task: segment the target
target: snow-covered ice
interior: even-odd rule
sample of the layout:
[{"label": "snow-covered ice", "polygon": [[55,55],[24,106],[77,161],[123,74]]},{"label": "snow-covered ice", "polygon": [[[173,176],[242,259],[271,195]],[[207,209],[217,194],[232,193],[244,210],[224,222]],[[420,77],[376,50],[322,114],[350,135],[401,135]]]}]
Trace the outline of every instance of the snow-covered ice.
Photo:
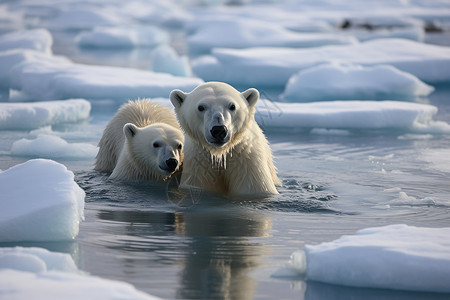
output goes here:
[{"label": "snow-covered ice", "polygon": [[193,72],[206,81],[224,81],[234,85],[248,85],[284,87],[291,76],[302,70],[322,64],[336,62],[344,62],[370,66],[382,64],[387,64],[414,75],[427,83],[450,82],[450,47],[432,45],[401,39],[379,39],[354,45],[340,45],[301,49],[266,47],[243,49],[233,49],[217,48],[212,50],[212,54],[198,58],[193,64]]},{"label": "snow-covered ice", "polygon": [[417,227],[398,224],[374,228],[369,228],[358,231],[355,235],[343,236],[335,241],[322,243],[317,245],[306,245],[304,251],[297,251],[292,254],[291,266],[300,273],[306,273],[307,280],[318,281],[333,284],[360,287],[432,292],[450,292],[450,235],[450,228],[431,228]]},{"label": "snow-covered ice", "polygon": [[12,129],[13,130],[34,129],[50,125],[54,125],[64,123],[69,123],[78,122],[85,120],[89,117],[91,107],[90,102],[82,99],[72,99],[68,100],[35,102],[29,103],[0,103],[0,130]]},{"label": "snow-covered ice", "polygon": [[69,273],[53,271],[38,273],[25,272],[7,269],[0,269],[0,295],[4,294],[7,299],[36,299],[37,295],[41,299],[63,299],[72,300],[87,299],[110,300],[118,299],[139,300],[154,300],[161,299],[137,290],[135,287],[127,283],[118,281],[105,279],[98,277]]},{"label": "snow-covered ice", "polygon": [[34,50],[12,49],[13,50],[0,51],[0,88],[9,89],[11,85],[10,73],[13,67],[18,65],[23,62],[28,61],[39,61],[41,62],[48,61],[55,64],[63,64],[71,62],[67,58],[63,57],[50,55]]},{"label": "snow-covered ice", "polygon": [[298,8],[287,5],[258,5],[258,9],[250,5],[248,6],[228,6],[210,7],[204,10],[200,9],[193,10],[194,17],[185,24],[189,33],[193,33],[198,28],[214,20],[226,20],[238,22],[244,20],[253,20],[260,21],[262,20],[271,24],[277,24],[285,28],[296,32],[321,33],[332,32],[337,22],[335,21],[341,19],[339,16],[335,17],[336,15],[330,18],[324,15],[314,15],[309,13],[299,13]]},{"label": "snow-covered ice", "polygon": [[[147,23],[161,25],[165,27],[173,27],[175,28],[183,26],[183,24],[192,18],[190,12],[181,5],[179,5],[180,2],[176,0],[156,1],[123,1],[109,2],[109,4],[114,3],[116,10],[127,19],[132,19],[139,23]],[[184,4],[190,4],[188,2]]]},{"label": "snow-covered ice", "polygon": [[0,36],[0,51],[15,49],[27,49],[34,50],[49,54],[52,53],[51,46],[52,48],[53,40],[52,36],[46,29],[34,29],[32,30],[26,30],[5,34]]},{"label": "snow-covered ice", "polygon": [[388,38],[396,38],[407,39],[419,42],[423,42],[425,38],[425,32],[423,27],[413,27],[411,28],[404,28],[382,29],[375,30],[367,31],[369,30],[359,29],[346,31],[346,33],[357,38],[360,41],[365,41],[377,39]]},{"label": "snow-covered ice", "polygon": [[[60,10],[57,15],[49,24],[49,28],[56,30],[87,30],[95,27],[120,25],[125,23],[127,21],[116,11],[106,6],[95,8],[96,7],[82,6],[78,8],[74,7],[65,8]],[[76,5],[75,1],[73,4]]]},{"label": "snow-covered ice", "polygon": [[0,188],[1,192],[0,211],[0,241],[4,242],[23,241],[50,241],[71,240],[78,235],[80,221],[84,219],[84,203],[85,193],[74,180],[74,174],[63,165],[50,160],[40,159],[34,159],[18,165],[0,173]]},{"label": "snow-covered ice", "polygon": [[198,78],[178,77],[164,73],[159,73],[128,68],[78,64],[74,63],[56,63],[52,61],[28,60],[13,67],[10,73],[11,77],[11,87],[19,92],[12,94],[12,100],[46,100],[76,98],[95,99],[112,99],[124,101],[130,99],[150,97],[161,97],[168,96],[171,90],[176,88],[185,89],[192,89],[204,81]]},{"label": "snow-covered ice", "polygon": [[194,53],[204,53],[208,52],[213,48],[221,47],[226,48],[243,48],[269,46],[274,47],[292,47],[296,48],[315,47],[326,45],[354,44],[358,42],[353,36],[335,34],[319,33],[300,33],[288,30],[277,24],[264,21],[240,18],[222,18],[218,20],[216,19],[193,21],[198,23],[189,26],[196,29],[195,33],[187,38],[190,51]]},{"label": "snow-covered ice", "polygon": [[17,156],[21,156],[45,158],[55,159],[59,158],[70,159],[93,159],[96,155],[98,150],[96,146],[86,143],[69,143],[59,136],[42,134],[33,139],[25,139],[25,138],[15,141],[12,145],[11,150],[11,154]]},{"label": "snow-covered ice", "polygon": [[287,103],[273,102],[263,99],[258,102],[255,118],[260,125],[266,129],[273,128],[289,128],[306,129],[311,128],[356,129],[393,129],[424,133],[426,132],[435,133],[450,133],[450,125],[444,122],[437,121],[433,121],[433,117],[437,112],[437,107],[431,105],[396,101],[331,101],[304,103]]},{"label": "snow-covered ice", "polygon": [[0,14],[2,17],[0,23],[0,34],[10,32],[16,30],[20,30],[24,27],[23,24],[23,16],[22,12],[9,9],[7,5],[3,5],[1,6],[0,7]]},{"label": "snow-covered ice", "polygon": [[136,0],[132,1],[54,1],[47,3],[41,3],[41,5],[21,4],[29,10],[28,14],[38,14],[43,11],[46,13],[41,23],[53,30],[67,31],[80,30],[88,30],[96,27],[105,26],[119,26],[133,24],[152,24],[170,26],[180,26],[185,22],[191,18],[190,13],[175,1],[149,1]]},{"label": "snow-covered ice", "polygon": [[170,40],[168,33],[158,28],[149,26],[144,27],[132,26],[126,26],[124,27],[97,27],[90,31],[79,34],[76,38],[78,45],[83,47],[104,48],[122,48],[145,47],[153,47],[162,44],[168,43]]},{"label": "snow-covered ice", "polygon": [[45,249],[33,247],[34,248],[13,247],[15,248],[0,248],[0,298],[5,299],[98,299],[110,300],[115,299],[157,300],[158,298],[139,291],[133,286],[127,283],[88,275],[79,271],[70,255],[63,253],[51,252]]},{"label": "snow-covered ice", "polygon": [[70,61],[67,58],[54,56],[52,55],[52,49],[53,39],[51,33],[44,29],[36,29],[32,30],[23,30],[6,34],[0,36],[0,88],[10,88],[10,71],[15,65],[28,60],[35,60],[39,61],[46,60],[51,60],[56,62],[54,63],[61,63]]},{"label": "snow-covered ice", "polygon": [[399,70],[392,66],[388,65],[378,65],[366,67],[360,65],[341,63],[332,63],[317,66],[303,70],[292,76],[287,83],[283,96],[285,100],[300,101],[346,100],[369,100],[390,99],[413,100],[419,97],[424,97],[429,95],[435,89],[426,84],[413,75]]},{"label": "snow-covered ice", "polygon": [[3,247],[0,250],[0,269],[11,269],[21,271],[36,273],[48,271],[79,272],[72,258],[69,254],[52,252],[42,248],[32,247],[28,248],[22,247],[15,247],[11,248]]},{"label": "snow-covered ice", "polygon": [[[11,34],[11,39],[19,41],[17,46],[13,43],[3,42],[5,51],[0,51],[0,87],[11,89],[10,100],[17,101],[36,101],[74,98],[127,100],[137,98],[167,96],[172,89],[179,88],[192,89],[204,81],[198,78],[180,77],[186,74],[190,74],[190,68],[185,58],[175,57],[172,52],[164,56],[155,54],[157,58],[164,59],[156,67],[162,70],[176,72],[178,76],[173,76],[169,74],[127,68],[92,65],[77,64],[64,57],[55,56],[48,52],[26,49],[16,49],[22,45],[33,44],[43,44],[41,35],[50,37],[48,31],[42,29],[36,36],[33,31],[26,31]],[[165,35],[165,33],[154,32],[147,28],[144,34],[151,35]],[[105,38],[98,38],[99,31],[94,39],[101,45],[105,45]],[[134,33],[125,33],[123,29],[113,29],[122,33],[126,38]],[[162,42],[166,38],[162,38],[157,42]],[[101,31],[104,33],[105,29],[97,29]]]},{"label": "snow-covered ice", "polygon": [[179,56],[175,50],[171,47],[167,45],[162,45],[153,50],[151,54],[151,60],[152,70],[155,72],[168,73],[177,76],[188,77],[192,75],[192,73],[188,57],[186,56]]}]

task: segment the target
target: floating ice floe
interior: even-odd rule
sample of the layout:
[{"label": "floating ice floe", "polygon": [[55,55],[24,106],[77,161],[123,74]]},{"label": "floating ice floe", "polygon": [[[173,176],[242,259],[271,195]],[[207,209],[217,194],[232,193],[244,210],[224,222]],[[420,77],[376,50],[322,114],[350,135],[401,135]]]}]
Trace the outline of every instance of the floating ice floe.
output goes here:
[{"label": "floating ice floe", "polygon": [[275,128],[285,128],[308,129],[315,128],[367,130],[376,129],[394,129],[402,131],[407,131],[425,133],[450,133],[450,125],[444,122],[438,121],[433,121],[433,117],[437,112],[437,107],[430,105],[414,103],[394,101],[330,101],[306,103],[287,103],[273,102],[266,100],[259,100],[257,107],[255,117],[258,123],[266,129]]},{"label": "floating ice floe", "polygon": [[191,66],[190,68],[189,60],[187,56],[179,56],[173,48],[167,45],[162,45],[152,51],[151,56],[152,71],[156,72],[167,73],[171,74],[175,76],[188,77],[192,75]]},{"label": "floating ice floe", "polygon": [[15,49],[28,49],[50,54],[52,52],[51,48],[53,43],[53,39],[51,35],[47,30],[43,29],[35,29],[33,30],[26,30],[10,33],[0,36],[0,51]]},{"label": "floating ice floe", "polygon": [[137,290],[132,285],[127,283],[88,275],[78,270],[70,254],[52,252],[41,248],[30,248],[16,247],[14,248],[0,248],[0,298],[5,299],[77,299],[97,299],[106,300],[119,299],[154,300],[160,299]]},{"label": "floating ice floe", "polygon": [[[100,138],[105,126],[103,122],[94,122],[93,123],[89,122],[83,122],[75,124],[71,124],[67,126],[62,125],[56,126],[52,128],[54,126],[48,126],[40,127],[36,129],[30,130],[27,137],[30,139],[35,138],[41,135],[50,135],[59,137],[71,143],[78,141],[88,141],[97,142]],[[13,131],[8,134],[14,135]],[[110,105],[114,103],[109,102]]]},{"label": "floating ice floe", "polygon": [[366,67],[360,65],[341,63],[331,63],[317,66],[303,70],[291,77],[286,86],[283,96],[284,100],[301,101],[346,100],[377,100],[388,99],[413,100],[419,97],[424,97],[430,94],[434,88],[426,84],[413,75],[399,70],[393,66],[387,65],[378,65]]},{"label": "floating ice floe", "polygon": [[56,158],[73,159],[86,159],[93,158],[97,155],[98,148],[92,144],[84,143],[68,143],[67,141],[60,137],[52,135],[41,134],[34,139],[21,139],[14,142],[11,148],[11,154],[17,156],[21,156],[45,158],[58,159]]},{"label": "floating ice floe", "polygon": [[0,269],[10,269],[18,271],[37,273],[49,271],[59,271],[77,273],[79,272],[72,258],[69,254],[53,252],[51,252],[45,249],[36,247],[26,248],[22,247],[6,248],[2,247],[0,250]]},{"label": "floating ice floe", "polygon": [[282,48],[273,48],[230,49],[218,48],[212,50],[212,56],[202,56],[193,63],[193,72],[198,76],[207,81],[223,81],[235,85],[273,86],[278,87],[284,86],[292,75],[308,68],[322,64],[334,62],[344,62],[370,66],[381,64],[389,64],[401,70],[412,74],[424,81],[429,83],[450,82],[450,47],[437,46],[400,39],[380,39],[353,45],[327,46],[315,48],[302,49]]},{"label": "floating ice floe", "polygon": [[46,60],[51,60],[56,62],[54,63],[68,62],[68,59],[51,55],[52,53],[51,46],[52,48],[53,39],[50,33],[44,29],[35,29],[33,30],[26,30],[10,33],[0,36],[0,88],[9,88],[10,84],[10,71],[12,67],[26,60],[35,60],[39,61]]},{"label": "floating ice floe", "polygon": [[[297,251],[292,254],[291,267],[299,274],[305,274],[308,280],[348,286],[358,287],[446,293],[450,293],[450,239],[450,228],[427,228],[402,225],[391,225],[386,227],[369,228],[358,231],[355,235],[343,236],[337,240],[316,245],[306,245],[304,251]],[[286,274],[288,272],[277,272],[274,276]]]},{"label": "floating ice floe", "polygon": [[[210,7],[206,9],[198,9],[192,10],[193,16],[192,20],[186,23],[187,33],[191,33],[215,20],[227,20],[231,21],[248,20],[254,20],[258,21],[263,20],[271,24],[277,24],[289,30],[297,32],[322,33],[335,31],[335,19],[340,19],[339,15],[335,14],[332,18],[328,18],[324,15],[315,16],[308,11],[291,5],[257,5],[257,9],[252,5],[245,5],[236,7],[230,6],[226,6]],[[299,13],[300,9],[304,13]]]},{"label": "floating ice floe", "polygon": [[411,28],[401,28],[389,29],[367,30],[359,29],[361,30],[352,30],[346,31],[346,33],[357,38],[360,42],[377,39],[391,38],[395,38],[406,39],[419,42],[423,42],[425,38],[425,31],[423,27],[413,27]]},{"label": "floating ice floe", "polygon": [[49,22],[49,27],[54,30],[85,30],[102,26],[112,26],[124,24],[126,20],[115,10],[105,5],[100,7],[92,6],[85,6],[81,5],[79,8],[73,7],[69,7],[60,9],[56,17]]},{"label": "floating ice floe", "polygon": [[33,50],[13,49],[12,50],[2,51],[0,53],[0,88],[9,89],[11,85],[10,76],[10,72],[13,67],[23,62],[28,61],[39,61],[43,62],[48,61],[55,64],[62,64],[71,62],[67,58],[63,57],[55,56]]},{"label": "floating ice floe", "polygon": [[50,160],[40,159],[34,159],[13,167],[0,173],[0,189],[2,193],[2,201],[0,201],[0,241],[4,242],[23,241],[50,241],[71,240],[78,235],[80,221],[84,219],[84,203],[85,193],[74,180],[74,174],[63,165]]},{"label": "floating ice floe", "polygon": [[79,34],[76,38],[78,45],[82,47],[107,48],[122,48],[145,47],[152,47],[161,44],[168,43],[170,39],[169,35],[164,31],[155,27],[149,26],[144,27],[144,26],[139,27],[135,26],[127,26],[123,27],[97,27],[90,31]]},{"label": "floating ice floe", "polygon": [[34,129],[45,126],[63,123],[69,123],[78,122],[87,119],[89,116],[91,107],[90,102],[82,99],[70,99],[72,100],[24,103],[0,103],[0,130],[13,130]]},{"label": "floating ice floe", "polygon": [[203,82],[200,78],[177,77],[169,74],[146,71],[136,69],[116,67],[88,65],[69,63],[59,63],[49,60],[45,61],[35,60],[27,60],[11,68],[10,74],[11,88],[18,91],[9,96],[13,101],[46,100],[75,98],[96,99],[113,99],[123,101],[129,99],[149,97],[161,97],[168,96],[171,90],[177,88],[191,90]]},{"label": "floating ice floe", "polygon": [[171,27],[181,27],[186,22],[192,18],[190,12],[186,10],[186,8],[179,4],[179,1],[168,0],[164,1],[120,1],[116,2],[116,9],[126,18],[135,20],[140,23],[145,23],[156,24]]},{"label": "floating ice floe", "polygon": [[278,47],[292,47],[297,48],[316,47],[326,45],[354,44],[358,41],[353,37],[346,35],[319,33],[300,33],[288,30],[277,24],[258,20],[235,18],[210,19],[209,21],[193,21],[201,23],[190,26],[197,29],[194,34],[188,38],[188,42],[189,50],[194,53],[204,53],[208,52],[213,48],[221,47],[226,48],[243,48],[269,46]]},{"label": "floating ice floe", "polygon": [[0,15],[2,16],[0,24],[0,34],[10,32],[15,30],[19,30],[23,28],[23,12],[12,9],[11,11],[7,5],[3,5],[1,6],[0,7]]},{"label": "floating ice floe", "polygon": [[48,27],[54,30],[86,30],[101,26],[118,26],[130,24],[158,24],[170,26],[180,26],[190,18],[189,12],[174,1],[139,1],[71,1],[53,2],[49,5],[42,4],[41,9],[53,9],[53,14],[47,16],[45,21],[48,21]]}]

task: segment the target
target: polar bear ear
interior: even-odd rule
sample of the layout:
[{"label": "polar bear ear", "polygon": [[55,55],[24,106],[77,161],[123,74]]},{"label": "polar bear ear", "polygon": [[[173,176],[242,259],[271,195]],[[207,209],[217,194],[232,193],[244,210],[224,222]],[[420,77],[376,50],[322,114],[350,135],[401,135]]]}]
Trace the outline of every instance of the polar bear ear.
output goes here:
[{"label": "polar bear ear", "polygon": [[139,129],[138,127],[131,123],[124,124],[123,131],[127,139],[129,140],[134,137],[137,133]]},{"label": "polar bear ear", "polygon": [[249,106],[254,106],[258,100],[259,98],[259,94],[258,90],[254,88],[251,88],[241,93],[242,96],[246,99],[249,104]]},{"label": "polar bear ear", "polygon": [[170,93],[170,100],[174,106],[175,108],[179,108],[181,106],[185,99],[187,95],[187,94],[180,90],[176,89]]}]

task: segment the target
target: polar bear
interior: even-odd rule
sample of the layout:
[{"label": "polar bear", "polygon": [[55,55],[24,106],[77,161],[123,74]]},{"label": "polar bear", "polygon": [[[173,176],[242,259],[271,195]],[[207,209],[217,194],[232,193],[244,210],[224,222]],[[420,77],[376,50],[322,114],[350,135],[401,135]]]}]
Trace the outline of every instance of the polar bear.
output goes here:
[{"label": "polar bear", "polygon": [[185,147],[184,151],[185,159],[181,177],[180,188],[192,186],[230,195],[242,195],[263,196],[273,194],[278,194],[276,186],[280,184],[273,161],[272,154],[268,141],[254,118],[256,102],[259,98],[259,93],[254,87],[241,93],[229,85],[221,82],[209,82],[200,85],[188,94],[180,90],[173,90],[170,95],[170,99],[175,108],[175,112],[181,127],[185,133]]},{"label": "polar bear", "polygon": [[96,157],[95,170],[103,172],[112,172],[109,179],[132,180],[149,180],[164,181],[180,168],[183,161],[183,152],[184,136],[179,126],[175,115],[169,108],[152,102],[148,99],[130,101],[122,106],[108,124],[98,145],[99,151]]}]

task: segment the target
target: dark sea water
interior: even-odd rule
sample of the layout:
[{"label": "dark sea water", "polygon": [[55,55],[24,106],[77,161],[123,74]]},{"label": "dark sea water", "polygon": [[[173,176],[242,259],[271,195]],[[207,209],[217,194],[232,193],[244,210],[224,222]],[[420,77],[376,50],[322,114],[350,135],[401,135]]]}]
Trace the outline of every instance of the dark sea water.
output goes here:
[{"label": "dark sea water", "polygon": [[[395,224],[404,224],[426,227],[450,227],[450,135],[417,135],[396,131],[354,131],[344,135],[325,135],[285,130],[266,132],[274,153],[282,185],[279,189],[280,194],[263,200],[229,199],[196,191],[179,191],[175,179],[165,185],[109,182],[106,176],[93,171],[93,161],[58,160],[75,173],[77,183],[86,191],[85,221],[81,223],[79,236],[73,242],[24,244],[70,253],[80,269],[93,275],[129,282],[138,289],[167,299],[447,299],[448,295],[343,287],[305,281],[301,277],[282,279],[271,276],[280,268],[286,265],[292,253],[305,245],[330,241],[364,228]],[[55,35],[55,54],[65,55],[77,62],[148,68],[147,54],[141,50],[124,51],[119,53],[95,50],[81,50],[66,42],[67,35]],[[90,120],[84,124],[70,125],[52,129],[63,131],[79,130],[80,126],[91,134],[71,141],[97,143],[104,127],[120,104],[94,103]],[[438,107],[440,111],[434,119],[450,123],[450,86],[437,86],[435,92],[425,101]],[[29,159],[5,154],[16,139],[26,136],[26,131],[2,132],[0,169],[4,169]],[[449,35],[427,37],[429,42],[449,45]],[[279,91],[266,91],[275,97]]]}]

